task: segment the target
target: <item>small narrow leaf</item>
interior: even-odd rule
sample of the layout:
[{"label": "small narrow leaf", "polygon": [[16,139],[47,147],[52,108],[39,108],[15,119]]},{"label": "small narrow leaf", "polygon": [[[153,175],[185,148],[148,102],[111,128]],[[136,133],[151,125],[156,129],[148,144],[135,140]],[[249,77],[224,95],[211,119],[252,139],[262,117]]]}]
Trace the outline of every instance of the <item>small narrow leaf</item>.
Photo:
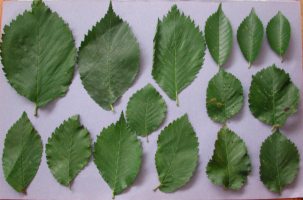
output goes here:
[{"label": "small narrow leaf", "polygon": [[230,23],[228,19],[223,12],[221,3],[219,4],[218,10],[207,19],[205,27],[205,40],[208,47],[210,53],[215,62],[219,65],[217,66],[222,66],[227,60],[229,55],[230,55],[232,48],[233,39],[232,32],[232,28]]},{"label": "small narrow leaf", "polygon": [[157,31],[154,38],[154,51],[152,75],[155,80],[171,99],[176,101],[177,105],[179,105],[179,100],[178,96],[181,92],[184,89],[192,83],[201,68],[203,64],[205,52],[205,44],[202,32],[199,29],[191,19],[180,12],[175,4],[161,22],[159,19],[157,26]]},{"label": "small narrow leaf", "polygon": [[87,34],[81,44],[79,51],[79,57],[78,61],[80,77],[85,88],[93,100],[106,110],[113,110],[113,105],[125,92],[133,83],[139,70],[140,54],[139,45],[129,25],[120,18],[114,11],[110,2],[110,4],[107,13]]},{"label": "small narrow leaf", "polygon": [[265,123],[276,127],[280,127],[284,125],[288,117],[293,114],[297,111],[300,97],[299,91],[297,87],[293,84],[288,74],[283,70],[274,65],[262,70],[252,77],[249,95],[249,106],[252,113],[256,118]]},{"label": "small narrow leaf", "polygon": [[51,11],[41,0],[38,0],[33,2],[31,11],[26,11],[10,23],[12,24],[4,26],[4,33],[2,37],[1,52],[3,70],[11,86],[20,94],[36,104],[36,108],[35,115],[37,115],[37,109],[44,106],[51,101],[61,96],[65,95],[72,80],[74,71],[74,66],[76,62],[76,56],[77,52],[72,34],[67,24],[59,17],[57,13]]},{"label": "small narrow leaf", "polygon": [[227,128],[222,128],[218,134],[218,139],[216,140],[214,153],[211,160],[208,163],[206,172],[209,178],[213,183],[217,185],[221,185],[228,189],[236,190],[241,188],[247,180],[247,177],[251,170],[251,164],[249,156],[247,150],[246,146],[243,140],[232,131]]},{"label": "small narrow leaf", "polygon": [[262,45],[264,30],[262,22],[256,14],[254,9],[252,9],[249,15],[243,20],[238,29],[237,34],[237,39],[242,53],[245,58],[249,63],[250,66],[256,59],[260,52]]},{"label": "small narrow leaf", "polygon": [[187,115],[185,115],[180,118],[174,121],[165,128],[161,133],[158,138],[158,147],[155,158],[160,185],[154,190],[159,189],[163,192],[173,192],[183,186],[189,181],[197,167],[198,163],[198,139],[188,119]]},{"label": "small narrow leaf", "polygon": [[38,170],[40,163],[42,155],[43,147],[41,138],[37,131],[36,131],[28,118],[26,113],[24,112],[21,117],[9,130],[7,134],[5,139],[2,159],[2,163],[4,176],[6,180],[16,191],[25,193],[28,186],[31,182],[35,176]]},{"label": "small narrow leaf", "polygon": [[47,163],[53,175],[59,183],[65,186],[70,186],[72,182],[79,172],[86,166],[89,161],[91,154],[91,140],[88,131],[81,125],[79,120],[79,116],[74,116],[65,121],[53,132],[46,145],[46,153]]},{"label": "small narrow leaf", "polygon": [[266,30],[267,36],[268,41],[273,51],[281,57],[283,62],[283,57],[285,54],[288,48],[290,40],[291,31],[291,27],[289,22],[285,16],[279,11],[270,21],[267,26]]},{"label": "small narrow leaf", "polygon": [[222,69],[209,81],[207,91],[206,104],[208,116],[214,121],[217,122],[224,123],[239,112],[243,106],[244,97],[243,96],[243,89],[241,83],[235,76],[230,73],[226,72]]},{"label": "small narrow leaf", "polygon": [[165,102],[161,96],[150,83],[143,88],[135,93],[130,99],[127,106],[126,117],[129,125],[132,130],[138,135],[143,136],[147,136],[157,129],[161,124],[164,120],[166,115],[167,107]]},{"label": "small narrow leaf", "polygon": [[94,161],[99,171],[103,178],[111,188],[113,192],[113,197],[118,194],[122,193],[123,191],[133,183],[140,169],[142,157],[142,148],[140,142],[134,133],[130,131],[122,113],[119,121],[115,124],[113,124],[106,128],[104,128],[98,137],[96,142],[94,146]]},{"label": "small narrow leaf", "polygon": [[284,135],[277,131],[267,138],[263,143],[261,147],[260,156],[260,176],[261,180],[268,189],[273,192],[281,193],[285,186],[293,182],[296,177],[298,173],[299,168],[300,158],[298,150],[294,143],[287,139]]}]

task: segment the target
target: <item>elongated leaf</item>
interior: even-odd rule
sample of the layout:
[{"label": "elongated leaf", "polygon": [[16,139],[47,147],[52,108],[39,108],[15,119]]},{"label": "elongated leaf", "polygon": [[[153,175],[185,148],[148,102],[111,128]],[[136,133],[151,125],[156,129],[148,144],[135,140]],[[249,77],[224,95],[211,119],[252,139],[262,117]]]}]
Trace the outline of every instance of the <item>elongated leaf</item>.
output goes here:
[{"label": "elongated leaf", "polygon": [[53,132],[46,145],[46,153],[47,163],[53,175],[59,183],[66,186],[70,186],[71,183],[78,173],[86,166],[89,161],[91,154],[91,140],[88,131],[81,125],[79,120],[79,116],[74,116],[65,121]]},{"label": "elongated leaf", "polygon": [[221,66],[227,61],[228,57],[231,53],[233,40],[232,35],[232,28],[230,23],[228,19],[223,12],[221,2],[218,8],[218,9],[218,10],[207,19],[205,27],[205,40],[208,47],[210,53],[215,62],[220,66]]},{"label": "elongated leaf", "polygon": [[254,9],[252,9],[249,15],[243,20],[238,29],[237,34],[237,39],[242,53],[245,58],[249,63],[249,67],[255,61],[260,52],[262,45],[264,30],[262,22],[256,14]]},{"label": "elongated leaf", "polygon": [[42,155],[43,147],[41,138],[37,131],[35,130],[27,116],[28,115],[24,112],[20,118],[9,130],[7,134],[5,139],[2,159],[2,163],[4,176],[6,180],[16,191],[25,193],[28,186],[31,182],[35,176],[38,170],[40,163]]},{"label": "elongated leaf", "polygon": [[243,186],[247,179],[247,177],[251,170],[251,164],[249,156],[247,150],[246,146],[243,140],[235,133],[227,128],[222,128],[218,134],[218,139],[216,140],[214,153],[212,157],[207,166],[206,172],[209,178],[213,183],[217,185],[221,185],[229,189],[235,190],[239,189]]},{"label": "elongated leaf", "polygon": [[293,114],[297,111],[300,96],[298,88],[293,84],[288,74],[283,70],[274,65],[262,70],[253,76],[250,89],[249,96],[249,106],[252,113],[256,118],[265,123],[273,126],[278,127],[283,126],[289,116]]},{"label": "elongated leaf", "polygon": [[298,173],[299,167],[299,160],[300,158],[298,150],[294,143],[287,139],[284,135],[277,131],[267,138],[263,143],[261,147],[260,156],[260,176],[261,180],[268,189],[273,192],[281,193],[284,187],[289,184],[293,182],[296,177]]},{"label": "elongated leaf", "polygon": [[151,84],[149,84],[134,94],[130,99],[127,106],[127,110],[126,115],[128,123],[131,129],[138,135],[143,136],[147,136],[158,128],[164,120],[166,115],[167,107],[165,102],[161,96]]},{"label": "elongated leaf", "polygon": [[99,171],[103,178],[111,188],[113,192],[113,196],[121,193],[128,187],[133,183],[140,169],[142,157],[142,148],[140,142],[136,137],[134,133],[130,131],[124,117],[123,112],[119,120],[116,124],[113,124],[106,128],[104,128],[98,137],[96,142],[94,146],[94,161]]},{"label": "elongated leaf", "polygon": [[83,84],[88,93],[94,101],[100,105],[103,109],[108,110],[113,109],[113,105],[133,83],[139,70],[139,63],[140,57],[139,46],[133,33],[128,24],[115,14],[110,3],[107,13],[87,34],[81,44],[79,51],[79,57],[78,61],[80,76]]},{"label": "elongated leaf", "polygon": [[207,91],[206,104],[208,115],[212,120],[217,122],[224,123],[239,112],[243,106],[243,99],[244,101],[243,93],[243,89],[241,83],[235,76],[230,73],[226,72],[222,69],[209,81]]},{"label": "elongated leaf", "polygon": [[12,24],[4,26],[4,33],[2,36],[1,53],[3,69],[8,80],[12,87],[20,94],[36,104],[36,110],[35,114],[37,115],[37,109],[45,105],[58,97],[65,95],[72,80],[76,58],[76,50],[72,34],[67,25],[57,14],[53,12],[40,0],[37,0],[33,2],[31,11],[26,11],[10,23]]},{"label": "elongated leaf", "polygon": [[158,147],[155,159],[160,185],[154,190],[159,189],[164,192],[173,192],[183,186],[189,181],[193,174],[196,169],[198,162],[198,139],[188,119],[187,115],[185,115],[180,118],[174,121],[165,128],[161,133],[158,138]]},{"label": "elongated leaf", "polygon": [[290,24],[286,17],[279,11],[270,21],[267,26],[266,30],[267,34],[267,38],[271,48],[276,53],[281,57],[283,62],[283,57],[288,48],[290,40],[291,30]]},{"label": "elongated leaf", "polygon": [[171,99],[176,101],[177,105],[179,104],[178,96],[181,92],[184,89],[192,83],[201,68],[203,64],[205,52],[205,45],[203,35],[191,19],[179,11],[175,4],[161,22],[159,19],[157,26],[157,31],[154,38],[154,52],[152,76]]}]

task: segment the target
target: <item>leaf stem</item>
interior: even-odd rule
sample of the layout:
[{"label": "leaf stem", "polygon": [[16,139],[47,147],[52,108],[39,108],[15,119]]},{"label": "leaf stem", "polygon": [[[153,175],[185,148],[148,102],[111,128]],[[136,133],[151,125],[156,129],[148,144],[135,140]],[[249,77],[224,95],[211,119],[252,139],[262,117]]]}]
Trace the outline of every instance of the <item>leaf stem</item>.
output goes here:
[{"label": "leaf stem", "polygon": [[38,117],[38,107],[36,103],[35,107],[34,116],[37,117]]},{"label": "leaf stem", "polygon": [[113,200],[115,199],[115,194],[113,192],[112,199]]},{"label": "leaf stem", "polygon": [[248,68],[249,70],[252,66],[252,63],[250,61],[249,64]]},{"label": "leaf stem", "polygon": [[110,104],[110,108],[113,113],[115,112],[115,111],[112,104]]},{"label": "leaf stem", "polygon": [[176,93],[176,104],[178,108],[179,106],[179,99],[177,91]]},{"label": "leaf stem", "polygon": [[148,133],[146,136],[146,142],[149,143]]},{"label": "leaf stem", "polygon": [[161,183],[160,185],[153,189],[154,193],[155,192],[161,187]]},{"label": "leaf stem", "polygon": [[283,64],[284,60],[283,56],[280,56],[281,60],[281,64],[282,62]]}]

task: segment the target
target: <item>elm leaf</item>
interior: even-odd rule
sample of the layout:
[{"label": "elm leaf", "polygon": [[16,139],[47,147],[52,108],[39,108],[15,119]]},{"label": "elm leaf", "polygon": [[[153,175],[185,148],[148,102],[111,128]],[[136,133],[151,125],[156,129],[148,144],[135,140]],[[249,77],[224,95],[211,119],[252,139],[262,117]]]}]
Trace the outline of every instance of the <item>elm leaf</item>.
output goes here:
[{"label": "elm leaf", "polygon": [[237,190],[241,188],[247,180],[247,176],[251,171],[251,164],[246,145],[242,139],[232,131],[225,127],[220,130],[218,134],[218,138],[215,143],[215,148],[214,153],[212,157],[207,166],[206,172],[209,178],[213,183],[217,185],[221,185],[228,189]]},{"label": "elm leaf", "polygon": [[96,142],[94,146],[94,161],[101,175],[113,191],[113,198],[118,194],[122,193],[123,191],[133,183],[140,169],[142,158],[142,149],[141,144],[134,133],[130,130],[125,120],[123,113],[122,112],[119,120],[116,124],[112,124],[108,127],[103,129],[98,137]]},{"label": "elm leaf", "polygon": [[89,161],[91,154],[91,140],[88,132],[80,123],[78,114],[63,122],[52,134],[48,141],[46,145],[46,153],[47,163],[53,175],[59,183],[65,186],[70,186],[72,182],[79,172],[86,166]]},{"label": "elm leaf", "polygon": [[87,34],[81,44],[79,51],[79,56],[78,61],[80,77],[84,87],[93,100],[105,110],[114,110],[113,105],[126,91],[133,83],[139,70],[140,54],[139,45],[129,25],[118,16],[114,11],[111,2],[106,14]]},{"label": "elm leaf", "polygon": [[163,192],[173,192],[186,184],[190,179],[195,171],[198,164],[198,139],[192,126],[188,119],[187,115],[184,115],[180,118],[179,118],[171,123],[165,128],[161,132],[158,138],[158,147],[155,158],[156,166],[160,183],[160,185],[153,190],[159,189]]},{"label": "elm leaf", "polygon": [[38,170],[41,160],[43,149],[42,141],[40,136],[33,126],[28,118],[26,113],[24,111],[22,115],[12,126],[8,131],[4,142],[4,146],[2,159],[2,163],[4,176],[6,180],[17,192],[21,192],[26,193],[27,188],[35,176]]},{"label": "elm leaf", "polygon": [[[129,126],[137,135],[146,137],[154,131],[161,125],[164,120],[166,115],[167,107],[165,102],[162,97],[157,91],[151,84],[147,84],[145,87],[135,93],[130,99],[127,106],[126,116]],[[147,140],[148,142],[148,137]]]},{"label": "elm leaf", "polygon": [[56,13],[52,11],[40,0],[37,0],[32,2],[32,11],[26,11],[20,15],[8,25],[4,26],[4,32],[2,36],[1,53],[3,68],[6,77],[13,88],[20,94],[36,104],[35,113],[36,117],[38,108],[42,107],[51,101],[57,98],[65,95],[72,80],[74,71],[74,66],[76,62],[76,56],[77,52],[72,33],[66,23]]},{"label": "elm leaf", "polygon": [[154,39],[154,51],[152,75],[155,80],[158,84],[172,100],[175,100],[177,105],[179,105],[179,96],[180,92],[192,83],[201,68],[203,64],[205,52],[205,44],[203,34],[191,19],[185,15],[174,5],[162,21],[158,19],[157,30]]}]

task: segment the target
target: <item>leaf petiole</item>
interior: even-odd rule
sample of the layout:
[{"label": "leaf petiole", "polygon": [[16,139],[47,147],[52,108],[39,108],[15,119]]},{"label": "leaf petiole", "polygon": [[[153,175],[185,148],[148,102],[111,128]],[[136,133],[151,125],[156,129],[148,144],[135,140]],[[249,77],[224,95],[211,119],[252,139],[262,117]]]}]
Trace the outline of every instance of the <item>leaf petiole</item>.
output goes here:
[{"label": "leaf petiole", "polygon": [[155,192],[161,187],[161,183],[160,185],[153,189],[154,193]]},{"label": "leaf petiole", "polygon": [[112,104],[110,104],[110,108],[113,113],[115,112],[114,108]]},{"label": "leaf petiole", "polygon": [[36,105],[35,104],[35,108],[34,115],[36,117],[38,117],[38,108],[40,108]]}]

